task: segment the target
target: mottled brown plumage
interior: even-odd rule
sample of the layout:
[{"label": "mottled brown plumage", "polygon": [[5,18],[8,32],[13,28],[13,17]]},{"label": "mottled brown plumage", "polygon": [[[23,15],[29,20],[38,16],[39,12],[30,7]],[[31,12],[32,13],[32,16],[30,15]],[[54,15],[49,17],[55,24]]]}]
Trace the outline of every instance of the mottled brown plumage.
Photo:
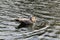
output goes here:
[{"label": "mottled brown plumage", "polygon": [[24,27],[32,26],[34,22],[35,23],[36,22],[36,18],[33,16],[34,17],[26,18],[20,18],[14,19],[17,21],[21,23],[18,27],[15,27],[18,29]]}]

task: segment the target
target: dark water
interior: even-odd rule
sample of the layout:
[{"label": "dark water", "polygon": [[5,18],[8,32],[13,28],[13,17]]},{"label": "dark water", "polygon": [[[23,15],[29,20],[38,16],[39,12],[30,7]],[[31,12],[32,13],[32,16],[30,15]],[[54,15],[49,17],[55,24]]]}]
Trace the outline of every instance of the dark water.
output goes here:
[{"label": "dark water", "polygon": [[[60,40],[60,0],[0,0],[0,40]],[[36,30],[31,30],[33,31],[29,32],[28,28],[21,28],[26,30],[22,31],[21,29],[17,31],[16,31],[15,27],[17,27],[20,23],[14,21],[10,21],[14,19],[14,18],[23,17],[28,17],[28,15],[34,15],[38,20],[36,21],[38,21],[35,26],[37,27],[38,26],[40,27]],[[42,28],[38,25],[40,25],[40,22],[41,24],[43,20],[47,22],[48,22],[47,26]]]}]

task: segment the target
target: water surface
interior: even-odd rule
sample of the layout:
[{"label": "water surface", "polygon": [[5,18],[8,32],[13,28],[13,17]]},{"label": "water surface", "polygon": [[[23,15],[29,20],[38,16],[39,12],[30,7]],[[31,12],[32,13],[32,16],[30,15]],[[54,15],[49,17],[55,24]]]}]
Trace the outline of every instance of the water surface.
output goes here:
[{"label": "water surface", "polygon": [[[0,40],[60,40],[60,1],[58,0],[0,0]],[[34,15],[38,20],[37,19],[36,28],[38,26],[40,27],[36,30],[29,32],[29,31],[26,27],[25,29],[24,27],[25,31],[21,31],[21,30],[16,31],[15,27],[17,27],[20,23],[13,21],[11,21],[12,19],[20,17],[28,17],[28,15]],[[43,20],[49,23],[47,25],[49,26],[47,27],[42,27],[42,28],[39,26],[41,22],[42,23]]]}]

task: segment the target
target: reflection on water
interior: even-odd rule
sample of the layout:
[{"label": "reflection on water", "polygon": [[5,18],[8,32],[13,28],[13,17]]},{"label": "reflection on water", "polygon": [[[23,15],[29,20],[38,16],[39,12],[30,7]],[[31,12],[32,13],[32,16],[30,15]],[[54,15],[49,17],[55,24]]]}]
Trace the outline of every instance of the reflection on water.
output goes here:
[{"label": "reflection on water", "polygon": [[[60,0],[36,0],[38,1],[34,0],[0,0],[0,40],[60,40],[60,10],[59,12],[60,8]],[[27,28],[22,28],[18,30],[19,29],[15,29],[15,27],[17,27],[20,23],[13,21],[11,21],[12,19],[20,17],[28,17],[28,15],[32,15],[36,16],[37,20],[36,24],[35,25],[35,30],[34,31],[30,31],[31,29],[30,30]],[[46,24],[47,22],[47,26],[45,27],[40,26],[43,25],[45,21]]]}]

